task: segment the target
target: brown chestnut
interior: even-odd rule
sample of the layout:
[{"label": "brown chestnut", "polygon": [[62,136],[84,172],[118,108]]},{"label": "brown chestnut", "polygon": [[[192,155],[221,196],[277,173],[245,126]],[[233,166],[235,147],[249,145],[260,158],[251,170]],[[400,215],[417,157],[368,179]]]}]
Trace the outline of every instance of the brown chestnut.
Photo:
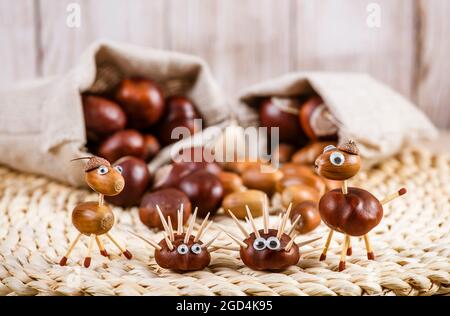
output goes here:
[{"label": "brown chestnut", "polygon": [[292,161],[293,163],[310,165],[314,165],[314,163],[317,157],[322,154],[322,153],[324,149],[325,148],[330,145],[336,145],[336,142],[328,141],[325,141],[321,142],[313,142],[302,148],[296,152],[295,153],[292,157]]},{"label": "brown chestnut", "polygon": [[144,136],[143,134],[144,142],[144,153],[143,157],[145,161],[149,161],[157,155],[160,150],[161,147],[157,139],[157,138],[150,134],[145,134]]},{"label": "brown chestnut", "polygon": [[159,129],[159,138],[164,145],[168,145],[174,143],[179,139],[173,139],[171,134],[174,128],[179,127],[185,127],[189,129],[190,135],[194,135],[195,131],[194,119],[201,118],[197,111],[194,104],[190,100],[185,97],[181,96],[175,96],[168,99],[166,103],[166,111],[164,119],[161,123]]},{"label": "brown chestnut", "polygon": [[318,202],[320,198],[320,193],[313,187],[302,184],[293,185],[288,187],[282,192],[281,197],[282,202],[283,206],[287,207],[291,202],[294,206],[308,200]]},{"label": "brown chestnut", "polygon": [[197,170],[205,170],[214,175],[219,175],[221,169],[216,163],[200,162],[177,162],[160,169],[155,176],[155,181],[154,188],[161,188],[178,187],[179,183],[184,177]]},{"label": "brown chestnut", "polygon": [[200,169],[189,174],[181,179],[178,188],[187,195],[193,206],[198,207],[198,216],[205,217],[208,213],[215,214],[222,200],[223,194],[223,187],[218,177],[206,170]]},{"label": "brown chestnut", "polygon": [[320,215],[325,224],[334,230],[353,236],[362,236],[366,234],[379,224],[383,216],[383,207],[376,197],[369,192],[360,188],[348,187],[348,194],[343,194],[341,189],[336,189],[329,191],[322,196],[319,203],[319,209]]},{"label": "brown chestnut", "polygon": [[251,189],[261,190],[270,196],[276,191],[276,184],[283,176],[282,171],[273,169],[268,172],[263,172],[258,168],[253,168],[245,171],[242,175],[243,184],[247,187]]},{"label": "brown chestnut", "polygon": [[224,196],[225,196],[234,192],[238,192],[243,190],[245,188],[242,181],[241,177],[235,173],[222,171],[223,172],[220,172],[218,176],[221,182],[224,189]]},{"label": "brown chestnut", "polygon": [[310,174],[311,175],[304,174],[306,175],[298,175],[286,176],[277,182],[276,187],[277,192],[282,192],[290,186],[302,184],[303,185],[309,186],[314,189],[320,194],[324,193],[326,188],[324,183],[322,179],[316,175]]},{"label": "brown chestnut", "polygon": [[303,202],[293,205],[291,210],[290,217],[292,221],[296,220],[298,216],[301,216],[296,226],[296,230],[301,234],[305,234],[314,230],[318,226],[320,225],[321,219],[318,209],[318,203],[311,201],[303,201]]},{"label": "brown chestnut", "polygon": [[116,132],[105,140],[99,147],[98,151],[98,155],[110,161],[115,161],[124,156],[132,156],[140,158],[144,156],[145,149],[144,145],[144,139],[141,133],[135,130],[129,129]]},{"label": "brown chestnut", "polygon": [[173,228],[178,230],[177,217],[177,212],[183,203],[183,224],[186,223],[191,213],[191,204],[186,194],[179,190],[171,188],[147,193],[143,196],[139,210],[139,215],[141,222],[150,228],[157,228],[162,229],[164,228],[160,219],[156,206],[157,205],[159,206],[166,220],[170,217]]},{"label": "brown chestnut", "polygon": [[322,139],[331,139],[335,140],[337,137],[337,127],[328,110],[325,106],[321,97],[319,96],[312,96],[305,102],[300,106],[299,117],[300,124],[303,130],[310,140],[315,141]]},{"label": "brown chestnut", "polygon": [[293,155],[295,151],[295,147],[291,145],[283,143],[280,143],[272,154],[272,159],[278,160],[279,163],[286,163],[291,160],[292,156]]},{"label": "brown chestnut", "polygon": [[146,163],[141,159],[130,156],[125,156],[114,163],[114,166],[120,166],[125,183],[124,189],[117,195],[113,196],[106,196],[105,199],[108,202],[118,206],[127,207],[137,205],[139,204],[142,196],[149,185],[151,177]]},{"label": "brown chestnut", "polygon": [[224,169],[225,170],[236,173],[242,175],[245,171],[249,169],[260,168],[261,166],[261,162],[257,161],[235,161],[231,162],[225,162],[221,163],[221,165]]},{"label": "brown chestnut", "polygon": [[264,192],[257,190],[245,190],[247,191],[235,192],[230,194],[225,197],[222,203],[222,207],[227,215],[229,210],[238,218],[243,219],[247,216],[246,209],[246,204],[250,210],[253,217],[258,217],[262,215],[262,207],[266,197],[266,195]]},{"label": "brown chestnut", "polygon": [[139,78],[134,78],[132,79],[125,79],[120,82],[115,94],[115,98],[119,103],[125,112],[128,118],[130,126],[137,129],[144,129],[156,123],[161,118],[164,111],[164,100],[162,92],[158,85],[151,80]]},{"label": "brown chestnut", "polygon": [[306,143],[306,137],[301,128],[298,118],[298,110],[300,106],[299,98],[277,98],[274,97],[270,98],[266,98],[262,100],[259,113],[261,125],[268,128],[269,135],[271,127],[279,127],[279,141],[299,145]]},{"label": "brown chestnut", "polygon": [[315,175],[315,174],[312,167],[298,164],[294,163],[285,163],[280,167],[280,171],[282,172],[284,176],[296,176],[311,175]]},{"label": "brown chestnut", "polygon": [[313,113],[323,102],[323,101],[320,96],[313,96],[304,103],[301,107],[299,113],[299,118],[300,126],[301,124],[303,130],[310,140],[316,141],[318,138],[314,132],[313,128],[311,126],[311,117]]},{"label": "brown chestnut", "polygon": [[121,107],[116,103],[105,98],[91,95],[84,95],[82,98],[84,116],[87,133],[89,139],[96,141],[125,128],[126,122],[127,122],[125,114]]}]

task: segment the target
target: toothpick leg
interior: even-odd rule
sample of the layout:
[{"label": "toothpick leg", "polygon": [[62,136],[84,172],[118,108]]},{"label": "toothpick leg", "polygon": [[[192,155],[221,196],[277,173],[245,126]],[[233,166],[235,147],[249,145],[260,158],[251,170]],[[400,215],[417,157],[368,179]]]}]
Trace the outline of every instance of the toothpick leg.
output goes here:
[{"label": "toothpick leg", "polygon": [[100,251],[100,254],[103,256],[108,257],[108,254],[106,250],[105,249],[104,245],[102,241],[98,235],[96,235],[95,238],[97,244]]},{"label": "toothpick leg", "polygon": [[339,271],[343,271],[345,269],[346,259],[346,255],[347,251],[350,241],[350,237],[349,235],[345,235],[345,239],[342,250],[341,255],[340,261],[339,264]]},{"label": "toothpick leg", "polygon": [[110,233],[106,233],[106,235],[120,251],[127,259],[131,259],[132,258],[132,254],[127,250],[121,247],[119,244],[113,237]]},{"label": "toothpick leg", "polygon": [[84,267],[87,268],[90,266],[91,261],[91,257],[92,249],[95,238],[95,234],[91,234],[90,237],[88,248],[87,256],[85,258],[84,263]]},{"label": "toothpick leg", "polygon": [[319,260],[322,261],[326,259],[327,252],[334,232],[331,228],[327,238],[326,242],[321,255]]},{"label": "toothpick leg", "polygon": [[367,252],[367,258],[370,260],[375,260],[375,257],[370,243],[368,235],[364,235],[364,239]]},{"label": "toothpick leg", "polygon": [[80,238],[82,235],[80,232],[70,246],[65,256],[64,255],[60,261],[60,265],[62,266],[65,266],[70,255],[77,243],[79,242]]},{"label": "toothpick leg", "polygon": [[349,240],[349,244],[347,250],[347,256],[351,256],[352,255],[352,251],[351,240]]}]

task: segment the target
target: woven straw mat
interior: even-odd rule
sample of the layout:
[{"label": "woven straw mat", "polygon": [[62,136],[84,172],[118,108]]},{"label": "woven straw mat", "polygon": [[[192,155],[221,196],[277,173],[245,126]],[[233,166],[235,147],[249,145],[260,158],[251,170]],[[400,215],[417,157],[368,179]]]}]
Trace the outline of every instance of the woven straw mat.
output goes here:
[{"label": "woven straw mat", "polygon": [[[237,251],[222,249],[213,252],[210,266],[202,271],[180,274],[160,268],[155,264],[153,248],[130,234],[130,230],[156,241],[162,238],[162,233],[149,230],[139,220],[137,207],[126,211],[115,207],[116,223],[111,232],[133,253],[132,261],[118,255],[115,247],[104,238],[111,259],[100,256],[95,248],[90,269],[82,268],[89,237],[84,236],[71,254],[67,266],[62,267],[57,264],[78,233],[71,223],[71,210],[82,200],[96,200],[96,194],[83,190],[77,190],[42,177],[18,173],[0,166],[0,295],[441,295],[450,293],[450,206],[450,157],[442,155],[438,156],[415,150],[408,150],[367,172],[362,172],[349,182],[351,186],[361,186],[381,198],[403,186],[408,188],[409,193],[385,206],[385,215],[381,223],[370,234],[376,258],[375,262],[367,260],[363,241],[352,237],[353,255],[347,258],[347,268],[342,272],[337,271],[343,236],[336,232],[325,261],[318,260],[329,229],[323,224],[311,233],[296,238],[300,241],[319,236],[323,238],[302,248],[302,257],[297,265],[276,273],[254,271],[244,266]],[[218,215],[213,220],[236,234],[241,234],[229,217]],[[219,228],[213,225],[202,239],[207,240],[218,232]],[[233,245],[225,233],[214,244]],[[277,219],[275,215],[270,218],[273,226]],[[262,227],[262,218],[256,218],[257,223]]]}]

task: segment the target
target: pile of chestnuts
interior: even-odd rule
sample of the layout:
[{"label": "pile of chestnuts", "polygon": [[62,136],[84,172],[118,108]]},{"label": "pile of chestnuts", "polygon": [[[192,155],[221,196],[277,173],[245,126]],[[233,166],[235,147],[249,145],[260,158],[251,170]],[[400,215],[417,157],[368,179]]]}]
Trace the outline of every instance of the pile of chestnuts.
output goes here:
[{"label": "pile of chestnuts", "polygon": [[124,190],[118,195],[105,198],[109,202],[118,206],[127,207],[139,204],[143,195],[151,185],[151,176],[146,164],[157,155],[162,146],[168,146],[177,140],[171,138],[172,131],[175,127],[182,126],[188,128],[192,135],[194,131],[194,119],[201,118],[193,102],[184,96],[178,95],[165,98],[161,87],[154,81],[142,78],[125,78],[109,92],[103,95],[96,95],[87,93],[82,96],[83,107],[88,145],[88,150],[98,156],[106,159],[115,165],[121,165],[126,183]]}]

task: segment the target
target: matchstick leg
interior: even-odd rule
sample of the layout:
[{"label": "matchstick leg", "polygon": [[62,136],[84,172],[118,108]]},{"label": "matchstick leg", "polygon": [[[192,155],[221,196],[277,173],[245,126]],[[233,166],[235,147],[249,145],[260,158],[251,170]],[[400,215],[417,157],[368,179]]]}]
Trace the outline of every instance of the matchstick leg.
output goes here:
[{"label": "matchstick leg", "polygon": [[364,236],[364,240],[367,252],[367,258],[370,260],[375,260],[375,258],[372,247],[371,246],[369,238],[367,234],[365,235]]},{"label": "matchstick leg", "polygon": [[65,266],[70,255],[77,243],[79,242],[80,238],[82,235],[80,232],[70,246],[65,256],[63,256],[59,263],[61,266]]},{"label": "matchstick leg", "polygon": [[352,251],[351,240],[349,241],[349,245],[347,249],[347,256],[351,256],[352,255]]},{"label": "matchstick leg", "polygon": [[95,237],[95,234],[91,234],[90,237],[88,248],[88,251],[84,261],[84,267],[87,268],[90,266],[91,261],[91,257],[92,249]]},{"label": "matchstick leg", "polygon": [[120,251],[127,259],[132,259],[132,254],[126,249],[125,249],[122,247],[120,245],[111,234],[107,233],[106,234],[106,235],[112,242]]},{"label": "matchstick leg", "polygon": [[322,261],[326,259],[327,252],[334,232],[331,228],[327,238],[326,242],[321,255],[319,260]]},{"label": "matchstick leg", "polygon": [[106,250],[102,241],[98,235],[96,235],[95,238],[97,245],[99,249],[101,255],[105,257],[108,257],[108,254]]},{"label": "matchstick leg", "polygon": [[345,239],[342,250],[339,265],[339,271],[343,271],[345,269],[346,265],[346,256],[347,250],[349,246],[350,242],[350,237],[349,235],[345,235]]}]

